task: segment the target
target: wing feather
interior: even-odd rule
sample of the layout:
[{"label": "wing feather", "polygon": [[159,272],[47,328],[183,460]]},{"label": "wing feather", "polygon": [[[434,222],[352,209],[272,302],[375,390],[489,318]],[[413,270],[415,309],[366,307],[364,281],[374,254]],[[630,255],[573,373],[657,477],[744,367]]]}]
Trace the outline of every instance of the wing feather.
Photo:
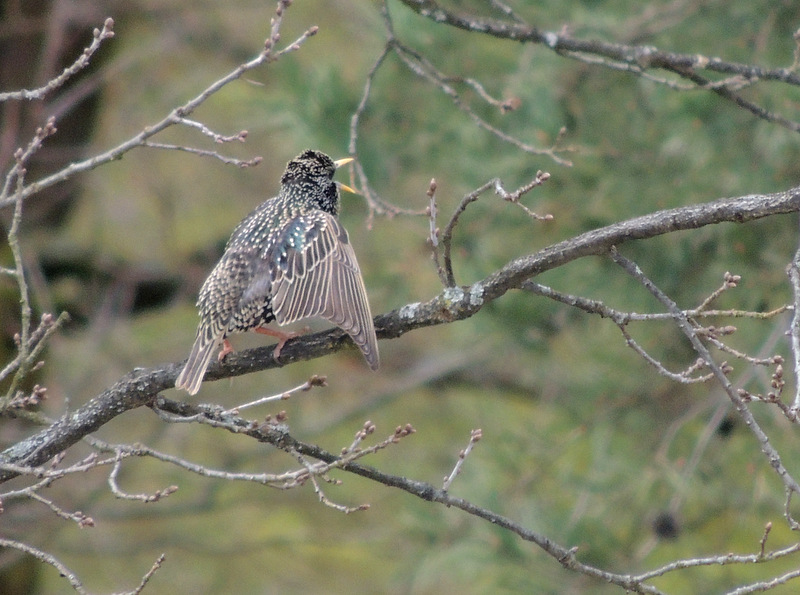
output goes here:
[{"label": "wing feather", "polygon": [[334,216],[320,211],[295,218],[283,231],[280,237],[264,257],[270,268],[272,308],[278,324],[286,324],[313,317],[320,317],[333,323],[349,334],[360,349],[372,369],[377,369],[379,363],[377,342],[366,291],[356,257],[345,229]]}]

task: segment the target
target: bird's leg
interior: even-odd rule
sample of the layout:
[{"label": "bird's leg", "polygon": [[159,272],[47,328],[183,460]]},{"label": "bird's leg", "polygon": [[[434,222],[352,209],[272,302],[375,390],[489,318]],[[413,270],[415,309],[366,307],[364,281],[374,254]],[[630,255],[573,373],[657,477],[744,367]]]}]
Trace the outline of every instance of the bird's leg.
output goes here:
[{"label": "bird's leg", "polygon": [[231,344],[227,339],[223,339],[223,347],[220,351],[218,355],[218,360],[221,361],[230,353],[234,351],[234,350]]},{"label": "bird's leg", "polygon": [[277,338],[278,342],[273,352],[273,358],[277,361],[280,355],[281,350],[286,342],[290,339],[300,336],[301,333],[290,331],[281,331],[264,326],[260,326],[254,329],[257,333],[268,335]]}]

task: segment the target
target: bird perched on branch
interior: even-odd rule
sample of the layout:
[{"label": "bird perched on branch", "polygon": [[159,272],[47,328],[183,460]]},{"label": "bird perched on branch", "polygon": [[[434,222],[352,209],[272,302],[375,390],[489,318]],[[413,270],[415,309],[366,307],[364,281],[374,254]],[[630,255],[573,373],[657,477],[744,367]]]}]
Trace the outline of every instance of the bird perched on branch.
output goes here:
[{"label": "bird perched on branch", "polygon": [[337,161],[318,151],[306,150],[287,164],[278,195],[263,203],[238,224],[228,242],[223,255],[202,286],[197,303],[201,319],[188,361],[177,379],[175,386],[193,394],[198,391],[213,354],[220,345],[219,360],[232,351],[227,335],[252,330],[277,337],[279,341],[273,353],[277,360],[284,342],[297,335],[265,327],[273,320],[282,325],[313,317],[320,317],[333,323],[349,334],[373,370],[379,367],[378,345],[363,279],[347,233],[337,217],[339,209],[339,187],[351,191],[349,187],[332,181],[336,168],[350,162],[350,158]]}]

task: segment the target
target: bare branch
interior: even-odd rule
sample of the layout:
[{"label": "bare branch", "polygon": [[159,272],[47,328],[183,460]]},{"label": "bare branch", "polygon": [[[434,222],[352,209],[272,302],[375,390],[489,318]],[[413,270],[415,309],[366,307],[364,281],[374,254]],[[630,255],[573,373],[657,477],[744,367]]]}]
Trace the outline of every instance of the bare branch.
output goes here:
[{"label": "bare branch", "polygon": [[466,448],[459,453],[457,461],[453,469],[449,475],[444,478],[442,489],[447,492],[458,474],[460,474],[463,464],[473,449],[475,445],[482,437],[482,433],[481,429],[476,429],[471,431],[471,434],[469,442]]},{"label": "bare branch", "polygon": [[31,491],[28,496],[30,498],[44,504],[59,517],[64,519],[76,522],[80,528],[95,526],[94,520],[86,515],[81,511],[67,512],[50,500],[42,496],[35,491]]},{"label": "bare branch", "polygon": [[214,158],[219,160],[226,164],[233,165],[243,168],[256,166],[262,162],[263,158],[259,156],[246,160],[237,159],[225,156],[215,151],[204,150],[186,146],[145,141],[141,146],[151,148],[187,152],[195,155]]},{"label": "bare branch", "polygon": [[436,191],[437,187],[436,180],[432,178],[427,192],[426,193],[429,198],[429,206],[427,210],[429,218],[429,235],[428,242],[431,244],[432,256],[436,269],[440,281],[444,287],[448,287],[452,276],[452,271],[446,272],[441,262],[439,248],[439,241],[440,231],[437,225],[438,210],[436,200]]},{"label": "bare branch", "polygon": [[772,446],[768,436],[761,427],[739,394],[734,388],[720,365],[716,363],[692,326],[687,317],[683,316],[678,306],[652,282],[648,279],[637,265],[620,254],[612,247],[610,252],[612,259],[656,297],[676,318],[679,326],[691,343],[693,347],[703,359],[712,371],[749,429],[755,436],[764,455],[787,489],[800,494],[800,486],[783,464],[780,456],[776,449]]},{"label": "bare branch", "polygon": [[155,502],[177,491],[179,487],[172,485],[165,489],[156,491],[152,494],[131,494],[120,489],[117,480],[123,458],[127,454],[125,449],[117,447],[115,461],[111,473],[109,474],[108,481],[111,491],[118,499],[134,500],[144,502]]},{"label": "bare branch", "polygon": [[729,595],[745,595],[751,593],[770,590],[777,586],[785,584],[794,579],[800,577],[800,569],[795,569],[797,570],[790,571],[780,576],[768,581],[759,581],[739,588],[729,592]]},{"label": "bare branch", "polygon": [[16,549],[32,556],[41,561],[54,567],[59,573],[59,575],[65,578],[76,592],[82,595],[88,595],[88,592],[83,585],[74,572],[67,567],[55,557],[48,553],[21,542],[3,538],[0,538],[0,546]]},{"label": "bare branch", "polygon": [[238,415],[240,411],[244,409],[279,400],[288,400],[292,394],[300,392],[306,392],[315,387],[323,387],[327,386],[327,377],[314,375],[309,380],[302,384],[276,395],[265,396],[241,405],[236,406],[224,413],[234,415]]},{"label": "bare branch", "polygon": [[[394,338],[415,329],[462,320],[473,316],[487,303],[518,287],[530,277],[585,256],[606,254],[611,247],[631,240],[648,238],[679,230],[692,229],[727,221],[744,222],[800,210],[800,187],[776,194],[752,195],[666,210],[635,218],[585,233],[571,239],[550,246],[536,253],[514,259],[484,279],[468,287],[450,287],[427,302],[414,303],[374,318],[378,338]],[[160,392],[173,387],[183,363],[174,363],[150,368],[137,368],[67,417],[60,418],[47,428],[0,453],[0,470],[5,464],[34,466],[41,464],[127,410],[154,403]],[[284,364],[320,357],[340,350],[351,344],[348,336],[338,328],[297,338],[284,346],[280,357]],[[270,355],[272,347],[263,347],[230,354],[223,363],[213,362],[206,373],[206,380],[217,380],[268,369],[278,365]],[[14,471],[0,471],[0,483],[16,475]]]},{"label": "bare branch", "polygon": [[[564,32],[542,31],[535,27],[517,21],[509,22],[456,13],[443,8],[434,0],[400,0],[410,9],[434,21],[467,31],[499,38],[542,45],[563,56],[641,76],[651,69],[664,70],[690,82],[691,86],[684,88],[710,91],[746,110],[759,118],[779,125],[795,132],[800,132],[800,122],[789,119],[768,110],[736,93],[738,89],[761,81],[778,82],[800,87],[800,80],[795,67],[772,69],[731,62],[696,54],[685,54],[666,52],[650,46],[638,46],[575,38]],[[702,71],[729,76],[723,81],[714,81],[697,73]],[[668,85],[674,89],[683,88],[658,77],[647,75],[650,80]]]},{"label": "bare branch", "polygon": [[528,216],[537,221],[551,221],[555,218],[551,214],[539,215],[528,208],[520,202],[521,197],[528,193],[534,188],[541,185],[550,178],[550,174],[546,172],[538,171],[536,175],[532,181],[513,192],[509,193],[505,190],[499,178],[495,180],[495,192],[505,200],[520,207]]},{"label": "bare branch", "polygon": [[[19,355],[1,372],[3,378],[12,371],[17,370],[8,389],[6,397],[0,401],[0,412],[10,404],[11,400],[18,397],[17,390],[22,380],[34,365],[34,358],[38,357],[44,339],[49,335],[47,327],[52,326],[52,316],[45,314],[38,329],[34,333],[36,340],[31,339],[31,323],[32,311],[29,292],[24,268],[22,252],[19,240],[19,230],[22,220],[22,203],[21,196],[24,190],[24,183],[28,161],[41,147],[45,139],[56,132],[53,118],[50,118],[44,126],[37,129],[33,138],[25,149],[20,148],[14,153],[15,163],[6,177],[2,193],[8,192],[12,185],[17,186],[14,195],[16,199],[13,217],[7,238],[14,260],[13,275],[19,290],[20,314],[20,330],[15,339]],[[37,350],[37,340],[39,345]]]},{"label": "bare branch", "polygon": [[65,68],[61,74],[42,87],[32,90],[24,90],[0,93],[0,102],[11,100],[34,100],[43,99],[46,95],[62,86],[70,78],[88,66],[91,58],[105,40],[113,37],[114,22],[112,18],[106,18],[102,29],[94,29],[92,42],[82,53],[71,66]]},{"label": "bare branch", "polygon": [[459,205],[455,210],[450,219],[441,236],[441,241],[443,248],[443,263],[446,280],[446,287],[454,287],[456,284],[452,268],[451,249],[452,237],[454,229],[457,224],[460,217],[464,212],[469,204],[476,201],[480,196],[483,193],[494,185],[497,179],[493,179],[463,197]]},{"label": "bare branch", "polygon": [[[0,537],[0,547],[5,547],[15,549],[30,555],[39,560],[54,567],[59,573],[59,575],[67,580],[74,591],[82,595],[88,595],[88,592],[76,574],[53,555],[21,542]],[[161,567],[165,559],[165,554],[161,554],[153,565],[143,577],[141,582],[134,590],[123,593],[120,595],[139,595],[152,577]]]},{"label": "bare branch", "polygon": [[[27,339],[27,343],[23,344],[22,336],[18,339],[18,355],[0,371],[0,381],[13,372],[17,372],[5,396],[0,402],[0,413],[4,408],[14,406],[12,401],[20,399],[20,395],[16,388],[26,374],[38,368],[41,363],[38,359],[51,335],[62,326],[70,317],[64,312],[55,320],[51,314],[43,314],[38,327],[31,332]],[[38,395],[43,398],[45,389]]]},{"label": "bare branch", "polygon": [[139,595],[143,590],[149,581],[154,575],[161,567],[165,561],[166,555],[162,553],[156,560],[153,565],[143,577],[141,582],[134,590],[130,592],[130,595]]},{"label": "bare branch", "polygon": [[[391,216],[399,214],[416,215],[421,213],[401,208],[391,204],[379,197],[377,193],[372,187],[360,161],[356,160],[352,165],[350,185],[359,188],[366,200],[370,211],[368,224],[372,221],[376,213]],[[367,74],[359,104],[354,111],[351,117],[349,134],[350,134],[348,149],[350,155],[355,157],[358,153],[358,129],[367,107],[375,77],[381,66],[392,50],[392,45],[389,41]],[[384,14],[388,17],[384,7]],[[354,178],[358,179],[357,183]]]},{"label": "bare branch", "polygon": [[795,388],[795,395],[792,408],[796,415],[800,414],[800,248],[799,246],[788,268],[788,273],[793,294],[793,307],[794,311],[789,329],[789,336],[794,366],[794,376],[798,381]]},{"label": "bare branch", "polygon": [[[68,475],[108,466],[107,479],[112,494],[126,500],[154,502],[176,491],[175,485],[150,493],[129,493],[119,486],[119,475],[126,458],[146,457],[204,477],[251,482],[279,489],[293,489],[310,483],[322,504],[347,514],[369,507],[339,504],[324,491],[340,482],[341,471],[352,473],[491,522],[536,545],[566,568],[637,593],[662,593],[651,581],[676,570],[711,565],[756,564],[800,552],[800,543],[775,552],[766,549],[771,526],[767,524],[754,555],[729,554],[682,560],[637,575],[609,572],[579,560],[578,548],[565,546],[491,511],[447,493],[482,432],[476,429],[440,489],[430,484],[384,473],[363,464],[361,459],[398,443],[416,430],[409,424],[398,426],[392,434],[370,445],[376,426],[369,420],[357,431],[351,443],[334,454],[290,436],[284,411],[254,421],[242,418],[240,411],[325,384],[325,379],[314,376],[302,385],[231,408],[170,401],[161,394],[172,387],[181,364],[167,364],[147,369],[137,368],[81,407],[52,422],[46,428],[0,453],[0,483],[22,474],[29,486],[0,494],[0,498],[28,498],[43,504],[60,517],[91,527],[93,520],[81,511],[68,512],[59,503],[41,496],[45,488]],[[598,229],[519,257],[469,286],[457,286],[451,256],[453,233],[466,208],[489,188],[536,220],[551,220],[552,215],[539,215],[521,202],[522,197],[550,176],[541,170],[531,182],[510,193],[496,177],[463,198],[440,236],[434,179],[428,188],[429,241],[444,290],[427,301],[409,304],[374,319],[380,338],[393,338],[418,328],[464,320],[510,290],[520,288],[613,320],[629,346],[664,375],[684,383],[717,379],[757,439],[769,463],[782,480],[786,492],[785,515],[792,530],[800,526],[791,516],[791,498],[800,489],[751,413],[747,403],[757,400],[778,406],[790,421],[800,422],[800,388],[791,409],[780,400],[787,381],[780,356],[754,357],[727,345],[727,337],[737,330],[732,324],[702,325],[700,321],[712,316],[768,318],[786,310],[786,306],[767,312],[710,309],[713,303],[740,279],[726,272],[724,283],[692,310],[681,310],[633,264],[615,251],[624,242],[727,221],[739,223],[800,210],[800,187],[769,195],[754,195],[661,211]],[[37,360],[47,339],[64,318],[46,314],[34,329],[18,234],[24,201],[41,190],[117,158],[136,147],[181,151],[243,167],[256,165],[261,159],[237,160],[215,151],[153,141],[153,137],[172,125],[189,126],[214,143],[245,142],[246,131],[226,136],[189,117],[206,99],[248,71],[298,49],[317,29],[313,27],[279,51],[281,20],[291,0],[280,0],[263,51],[139,134],[107,152],[72,165],[41,180],[26,183],[26,162],[55,127],[52,120],[39,131],[26,150],[21,149],[0,193],[0,207],[15,204],[9,238],[15,267],[0,267],[0,274],[18,281],[22,305],[17,357],[0,372],[0,381],[15,374],[7,397],[0,405],[10,415],[27,412],[46,397],[46,388],[36,384],[29,394],[19,389],[22,377],[43,363]],[[633,74],[679,90],[711,91],[769,121],[800,131],[800,125],[743,98],[738,92],[771,79],[796,86],[800,35],[793,65],[780,77],[710,58],[663,53],[655,48],[577,40],[566,29],[560,33],[541,32],[530,26],[502,0],[488,0],[487,6],[509,22],[458,15],[440,8],[436,0],[401,0],[404,4],[429,17],[466,30],[544,45],[560,55]],[[91,434],[119,414],[146,405],[165,422],[202,424],[275,446],[293,456],[299,464],[281,473],[236,473],[216,469],[141,445],[107,444]],[[361,100],[350,121],[350,155],[357,157],[359,124],[365,116],[376,74],[392,53],[410,71],[446,95],[452,104],[483,130],[527,153],[546,155],[566,165],[563,127],[550,148],[535,147],[493,125],[472,107],[480,101],[504,113],[517,107],[515,97],[503,97],[474,78],[444,74],[424,55],[401,43],[395,36],[386,1],[381,7],[388,40],[366,79]],[[593,300],[556,291],[532,281],[532,277],[587,255],[606,255],[610,252],[616,262],[660,299],[668,311],[651,314],[619,311]],[[671,372],[632,338],[628,324],[635,320],[677,322],[700,356],[679,373]],[[755,365],[773,366],[770,387],[763,395],[735,389],[728,377],[732,368],[711,358],[707,345]],[[283,350],[283,364],[330,354],[351,345],[348,336],[336,329],[296,339]],[[269,346],[242,352],[209,367],[207,380],[226,378],[275,367]],[[349,174],[366,196],[370,223],[375,214],[420,214],[391,205],[377,196],[357,158]],[[796,372],[800,376],[800,248],[790,272],[796,310],[791,333]],[[684,468],[684,477],[694,472],[726,408],[718,405]],[[85,592],[79,580],[55,558],[23,544],[0,539],[0,544],[27,552],[62,572],[78,592]],[[94,448],[94,454],[77,463],[64,467],[65,451],[81,439]],[[800,575],[795,571],[736,589],[734,593],[747,593],[784,584]],[[79,59],[70,69],[34,93],[47,94],[85,65]],[[111,20],[83,55],[86,62],[104,38],[113,36]],[[132,593],[140,593],[165,560],[161,554]],[[0,100],[25,98],[2,94]]]},{"label": "bare branch", "polygon": [[248,133],[245,129],[236,134],[227,136],[221,135],[213,131],[204,124],[200,122],[183,117],[178,119],[178,123],[179,123],[198,130],[203,134],[211,138],[216,143],[224,143],[236,141],[245,142]]},{"label": "bare branch", "polygon": [[[497,128],[478,115],[453,87],[450,81],[459,81],[464,80],[457,77],[448,77],[436,69],[432,63],[419,53],[395,40],[392,45],[396,54],[411,72],[433,84],[449,97],[453,104],[470,118],[476,125],[503,141],[527,153],[535,155],[546,155],[561,165],[568,166],[573,165],[570,161],[560,156],[560,153],[572,152],[576,149],[569,147],[560,147],[556,144],[547,148],[535,147]],[[491,103],[507,107],[504,111],[512,110],[513,103],[503,102],[492,99]],[[559,139],[564,135],[559,134]]]},{"label": "bare branch", "polygon": [[228,84],[240,78],[246,73],[262,65],[273,62],[290,52],[298,50],[305,41],[317,32],[318,27],[310,27],[293,42],[281,50],[276,50],[275,46],[280,38],[279,32],[285,8],[290,3],[282,0],[278,4],[277,15],[273,20],[271,31],[262,51],[254,58],[236,68],[210,85],[198,95],[181,106],[174,109],[161,120],[153,125],[145,127],[140,133],[113,148],[86,160],[75,162],[55,173],[27,185],[13,196],[9,197],[7,191],[0,192],[0,208],[8,206],[53,185],[64,181],[79,173],[86,172],[106,163],[117,160],[127,152],[135,148],[144,146],[149,139],[171,126],[184,123],[185,119],[210,97]]}]

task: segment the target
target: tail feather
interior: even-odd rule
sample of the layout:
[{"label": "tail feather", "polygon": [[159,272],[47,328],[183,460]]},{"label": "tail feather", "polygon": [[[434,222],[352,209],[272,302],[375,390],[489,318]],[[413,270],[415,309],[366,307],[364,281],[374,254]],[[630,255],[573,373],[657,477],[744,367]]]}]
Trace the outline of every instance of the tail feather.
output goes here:
[{"label": "tail feather", "polygon": [[201,385],[207,368],[215,351],[219,344],[219,341],[209,340],[202,335],[197,337],[185,366],[176,380],[175,387],[186,390],[191,396],[198,392]]}]

